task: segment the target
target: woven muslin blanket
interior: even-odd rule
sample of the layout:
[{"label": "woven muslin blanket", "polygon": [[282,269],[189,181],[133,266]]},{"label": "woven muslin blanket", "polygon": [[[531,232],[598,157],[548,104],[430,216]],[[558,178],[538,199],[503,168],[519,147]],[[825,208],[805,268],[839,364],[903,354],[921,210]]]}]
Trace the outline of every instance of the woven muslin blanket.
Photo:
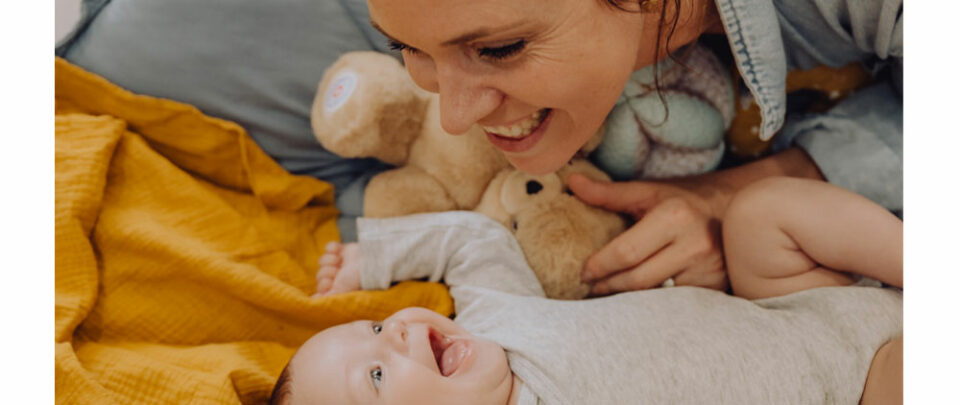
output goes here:
[{"label": "woven muslin blanket", "polygon": [[386,291],[353,293],[314,299],[316,261],[325,243],[338,239],[331,186],[316,179],[289,174],[262,152],[237,124],[205,116],[194,107],[173,101],[132,94],[59,58],[56,63],[56,248],[55,359],[57,403],[173,404],[254,403],[265,401],[278,374],[297,346],[314,333],[329,326],[357,319],[381,319],[403,307],[416,305],[451,314],[452,302],[442,284],[405,282]]}]

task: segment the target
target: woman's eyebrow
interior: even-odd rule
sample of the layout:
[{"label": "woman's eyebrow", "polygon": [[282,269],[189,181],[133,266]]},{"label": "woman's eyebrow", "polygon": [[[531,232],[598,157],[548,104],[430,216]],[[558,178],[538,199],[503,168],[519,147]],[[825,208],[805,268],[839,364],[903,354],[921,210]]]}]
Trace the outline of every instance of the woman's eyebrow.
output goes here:
[{"label": "woman's eyebrow", "polygon": [[407,46],[406,44],[401,41],[398,40],[389,34],[380,26],[375,21],[371,20],[370,21],[370,25],[391,41],[402,45]]},{"label": "woman's eyebrow", "polygon": [[[442,43],[443,46],[457,45],[469,42],[476,39],[491,35],[496,32],[500,32],[519,25],[518,23],[511,23],[495,29],[481,28],[467,33]],[[407,46],[406,44],[393,37],[384,30],[374,21],[370,19],[370,24],[377,30],[391,41]]]}]

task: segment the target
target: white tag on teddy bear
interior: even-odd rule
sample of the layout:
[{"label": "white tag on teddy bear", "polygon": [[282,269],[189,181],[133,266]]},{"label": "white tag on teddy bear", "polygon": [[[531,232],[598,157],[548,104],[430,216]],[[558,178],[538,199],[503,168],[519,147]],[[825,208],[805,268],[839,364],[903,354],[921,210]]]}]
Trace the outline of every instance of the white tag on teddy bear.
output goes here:
[{"label": "white tag on teddy bear", "polygon": [[324,99],[324,107],[326,115],[331,113],[342,107],[352,94],[356,87],[357,83],[357,75],[352,72],[348,71],[341,73],[334,78],[327,90]]}]

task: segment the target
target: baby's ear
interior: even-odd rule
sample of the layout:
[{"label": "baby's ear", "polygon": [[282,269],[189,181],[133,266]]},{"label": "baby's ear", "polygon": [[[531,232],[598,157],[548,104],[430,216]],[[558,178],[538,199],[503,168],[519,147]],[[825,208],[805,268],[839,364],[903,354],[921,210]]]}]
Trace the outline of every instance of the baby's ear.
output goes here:
[{"label": "baby's ear", "polygon": [[374,157],[391,164],[400,165],[406,161],[410,143],[419,133],[427,102],[425,94],[416,87],[401,64],[393,57],[375,52],[351,52],[344,55],[326,71],[318,87],[311,111],[311,124],[315,137],[327,149],[343,157]]}]

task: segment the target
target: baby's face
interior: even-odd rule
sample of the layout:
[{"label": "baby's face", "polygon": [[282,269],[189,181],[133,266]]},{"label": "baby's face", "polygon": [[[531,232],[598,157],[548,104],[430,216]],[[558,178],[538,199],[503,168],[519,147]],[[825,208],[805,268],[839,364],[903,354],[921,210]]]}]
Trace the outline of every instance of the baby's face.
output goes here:
[{"label": "baby's face", "polygon": [[423,308],[409,308],[397,312],[382,322],[359,321],[330,328],[310,338],[299,350],[289,365],[291,398],[293,404],[324,403],[347,404],[359,403],[416,404],[440,403],[473,404],[505,404],[510,395],[512,383],[512,373],[508,366],[504,350],[497,344],[471,335],[450,319]]}]

